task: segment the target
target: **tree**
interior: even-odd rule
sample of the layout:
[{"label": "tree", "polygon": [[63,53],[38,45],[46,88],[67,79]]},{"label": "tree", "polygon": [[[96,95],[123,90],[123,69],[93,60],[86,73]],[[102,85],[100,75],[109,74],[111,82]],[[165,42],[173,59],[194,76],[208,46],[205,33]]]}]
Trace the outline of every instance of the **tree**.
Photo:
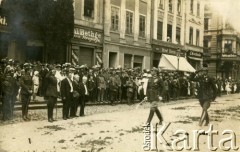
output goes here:
[{"label": "tree", "polygon": [[25,43],[25,48],[27,39],[36,39],[41,40],[44,42],[47,61],[63,62],[65,61],[66,49],[72,38],[73,37],[74,23],[73,0],[12,0],[3,0],[1,6],[2,4],[2,11],[11,30],[11,38],[16,40],[16,42],[23,44]]}]

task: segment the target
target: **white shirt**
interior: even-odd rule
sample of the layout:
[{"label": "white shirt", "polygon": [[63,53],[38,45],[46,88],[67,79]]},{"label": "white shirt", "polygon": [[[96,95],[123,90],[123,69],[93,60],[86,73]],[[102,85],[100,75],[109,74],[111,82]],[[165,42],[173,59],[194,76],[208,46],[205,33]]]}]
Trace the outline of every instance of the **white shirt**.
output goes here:
[{"label": "white shirt", "polygon": [[88,92],[86,84],[84,84],[85,91],[85,95],[88,95]]}]

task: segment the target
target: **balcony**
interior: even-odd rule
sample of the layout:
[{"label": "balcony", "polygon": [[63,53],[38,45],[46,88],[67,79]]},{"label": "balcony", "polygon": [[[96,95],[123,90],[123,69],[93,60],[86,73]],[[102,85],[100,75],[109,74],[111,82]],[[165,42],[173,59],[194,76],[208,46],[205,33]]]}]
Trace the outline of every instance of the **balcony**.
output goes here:
[{"label": "balcony", "polygon": [[237,31],[229,29],[222,29],[224,30],[219,30],[218,35],[235,35],[233,36],[238,35]]}]

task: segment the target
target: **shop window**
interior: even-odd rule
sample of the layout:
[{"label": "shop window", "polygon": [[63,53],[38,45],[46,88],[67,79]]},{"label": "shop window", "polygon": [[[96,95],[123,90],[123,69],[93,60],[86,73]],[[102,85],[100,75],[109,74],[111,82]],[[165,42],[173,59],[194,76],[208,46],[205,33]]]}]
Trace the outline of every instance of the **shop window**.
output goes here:
[{"label": "shop window", "polygon": [[126,11],[126,33],[128,34],[132,34],[133,32],[133,13],[129,11]]},{"label": "shop window", "polygon": [[160,9],[164,9],[164,0],[160,0],[159,7]]},{"label": "shop window", "polygon": [[194,11],[193,10],[193,0],[190,0],[190,12],[192,15]]},{"label": "shop window", "polygon": [[208,30],[209,28],[209,18],[204,18],[204,30]]},{"label": "shop window", "polygon": [[169,12],[171,12],[172,14],[173,10],[173,4],[172,0],[169,0]]},{"label": "shop window", "polygon": [[140,14],[139,21],[139,36],[144,37],[145,37],[145,16],[141,15]]},{"label": "shop window", "polygon": [[168,42],[172,42],[172,25],[168,24],[167,27],[167,40]]},{"label": "shop window", "polygon": [[141,56],[135,55],[134,58],[133,68],[138,68],[142,69],[143,61],[143,56]]},{"label": "shop window", "polygon": [[84,16],[89,17],[93,17],[94,5],[94,0],[84,0]]},{"label": "shop window", "polygon": [[199,18],[200,14],[200,2],[198,0],[197,5],[197,15]]},{"label": "shop window", "polygon": [[163,24],[163,22],[159,21],[157,23],[157,38],[158,40],[162,40]]},{"label": "shop window", "polygon": [[177,3],[177,10],[179,16],[181,13],[181,0],[178,0]]},{"label": "shop window", "polygon": [[200,31],[198,30],[196,30],[196,46],[199,46],[200,38]]},{"label": "shop window", "polygon": [[180,43],[181,38],[181,28],[177,27],[176,28],[176,41],[179,45],[181,42]]},{"label": "shop window", "polygon": [[132,55],[130,54],[124,54],[124,68],[132,68]]},{"label": "shop window", "polygon": [[232,40],[225,40],[224,43],[224,52],[227,53],[232,53]]},{"label": "shop window", "polygon": [[118,30],[119,26],[119,8],[115,7],[112,6],[111,9],[111,30],[118,31],[119,29]]},{"label": "shop window", "polygon": [[189,44],[193,45],[193,29],[194,28],[190,27],[189,36]]}]

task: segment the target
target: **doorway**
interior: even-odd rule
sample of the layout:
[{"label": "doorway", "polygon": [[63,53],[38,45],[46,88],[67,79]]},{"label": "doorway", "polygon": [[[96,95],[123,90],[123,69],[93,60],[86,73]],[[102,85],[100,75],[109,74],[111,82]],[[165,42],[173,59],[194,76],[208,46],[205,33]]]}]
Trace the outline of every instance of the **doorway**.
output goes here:
[{"label": "doorway", "polygon": [[117,52],[109,52],[109,67],[116,67],[117,65],[116,66],[117,56]]}]

